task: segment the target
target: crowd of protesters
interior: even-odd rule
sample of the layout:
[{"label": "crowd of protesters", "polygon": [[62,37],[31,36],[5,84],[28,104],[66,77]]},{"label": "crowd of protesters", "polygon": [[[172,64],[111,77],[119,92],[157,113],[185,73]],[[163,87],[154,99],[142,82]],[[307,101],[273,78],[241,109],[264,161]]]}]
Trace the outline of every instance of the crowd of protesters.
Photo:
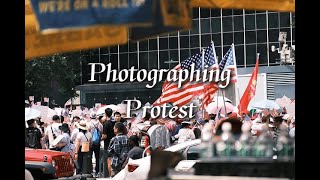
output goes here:
[{"label": "crowd of protesters", "polygon": [[[210,123],[214,130],[223,119],[231,117],[236,117],[243,123],[250,123],[252,136],[258,136],[265,125],[269,128],[270,135],[276,140],[279,133],[280,125],[285,125],[291,138],[295,136],[295,118],[284,112],[280,113],[276,111],[264,110],[252,114],[248,111],[244,111],[239,114],[231,112],[224,116],[219,114],[209,114],[206,119],[185,119],[151,118],[150,113],[147,112],[145,116],[141,118],[134,114],[128,120],[125,113],[114,112],[111,108],[106,108],[104,114],[97,114],[92,110],[87,119],[87,115],[68,117],[69,121],[64,121],[64,116],[53,115],[51,124],[42,123],[40,118],[32,119],[27,121],[28,128],[26,128],[26,147],[41,149],[48,149],[70,153],[77,163],[76,173],[79,174],[83,173],[83,157],[93,157],[94,153],[95,167],[93,170],[93,163],[89,164],[92,169],[92,174],[96,177],[111,177],[117,174],[125,166],[129,159],[138,159],[142,157],[146,146],[141,146],[143,140],[140,125],[145,125],[149,127],[157,124],[163,127],[162,131],[166,131],[166,135],[157,138],[165,138],[156,141],[164,141],[163,146],[158,149],[163,149],[174,144],[200,138],[204,124]],[[102,164],[104,171],[100,170]],[[169,137],[169,143],[166,138]]]}]

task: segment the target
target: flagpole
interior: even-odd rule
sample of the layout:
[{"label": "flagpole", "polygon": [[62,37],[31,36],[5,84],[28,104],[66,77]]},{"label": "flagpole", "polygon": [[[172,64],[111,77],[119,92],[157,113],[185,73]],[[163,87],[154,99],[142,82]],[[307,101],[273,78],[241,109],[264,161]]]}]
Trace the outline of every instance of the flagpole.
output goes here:
[{"label": "flagpole", "polygon": [[225,98],[224,89],[222,90],[223,100],[225,111],[225,117],[227,115],[227,111],[225,102]]},{"label": "flagpole", "polygon": [[[202,67],[202,72],[204,69],[204,57],[205,51],[206,50],[202,49],[202,64],[201,62],[202,66],[201,69]],[[204,120],[204,108],[202,108],[202,116]],[[202,106],[203,100],[202,98],[201,102],[201,106]],[[204,85],[201,86],[204,88]],[[202,83],[203,83],[203,82],[202,81]]]},{"label": "flagpole", "polygon": [[[235,68],[236,79],[239,79],[237,77],[238,75],[237,70],[237,66],[235,52],[234,43],[232,43],[232,49],[233,55],[234,59],[233,57]],[[236,81],[235,84],[235,91],[234,89],[235,96],[237,96],[236,89],[238,89],[238,86]],[[234,105],[241,103],[239,102],[241,101],[233,103],[236,104]],[[239,99],[235,97],[236,102],[237,100]]]}]

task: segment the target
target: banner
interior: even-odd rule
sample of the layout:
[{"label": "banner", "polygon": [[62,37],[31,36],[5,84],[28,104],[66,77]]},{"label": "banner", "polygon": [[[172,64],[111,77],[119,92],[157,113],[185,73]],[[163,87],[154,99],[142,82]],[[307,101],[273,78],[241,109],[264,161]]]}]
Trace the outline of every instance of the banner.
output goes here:
[{"label": "banner", "polygon": [[281,11],[286,12],[295,12],[295,0],[191,0],[191,6],[193,7],[212,8],[233,9],[258,10]]},{"label": "banner", "polygon": [[25,16],[25,59],[29,60],[28,59],[41,56],[45,56],[57,53],[67,52],[79,50],[83,50],[88,49],[114,45],[123,44],[127,43],[128,37],[128,29],[124,26],[98,26],[81,29],[67,30],[51,32],[52,33],[41,34],[37,29],[37,22],[36,18],[34,14],[30,14]]},{"label": "banner", "polygon": [[65,28],[84,27],[94,25],[108,24],[109,25],[128,25],[132,24],[151,25],[152,21],[153,13],[152,13],[155,8],[153,0],[31,0],[32,7],[39,22],[39,26],[40,30]]},{"label": "banner", "polygon": [[153,25],[150,27],[132,27],[130,31],[130,39],[135,41],[142,40],[160,35],[178,31],[187,30],[192,28],[192,9],[189,0],[174,0],[176,1],[168,0],[155,0],[156,4],[155,16],[153,20]]}]

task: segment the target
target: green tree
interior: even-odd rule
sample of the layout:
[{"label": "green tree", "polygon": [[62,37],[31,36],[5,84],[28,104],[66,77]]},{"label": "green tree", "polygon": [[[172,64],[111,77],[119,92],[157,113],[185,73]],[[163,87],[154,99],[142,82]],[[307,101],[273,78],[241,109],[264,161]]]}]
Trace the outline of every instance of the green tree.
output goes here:
[{"label": "green tree", "polygon": [[35,96],[36,101],[40,101],[40,97],[48,97],[52,100],[55,100],[56,104],[62,106],[68,99],[72,97],[76,97],[75,86],[80,85],[81,79],[80,54],[79,52],[72,52],[74,53],[60,54],[56,54],[51,56],[34,58],[25,62],[25,93],[26,99],[31,95]]}]

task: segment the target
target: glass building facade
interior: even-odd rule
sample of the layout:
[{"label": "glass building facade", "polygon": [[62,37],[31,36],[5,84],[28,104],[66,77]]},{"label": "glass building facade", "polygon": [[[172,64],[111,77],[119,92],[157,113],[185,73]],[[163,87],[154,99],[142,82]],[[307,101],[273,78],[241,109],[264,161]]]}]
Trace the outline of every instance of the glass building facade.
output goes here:
[{"label": "glass building facade", "polygon": [[[212,39],[215,45],[215,48],[219,61],[234,42],[237,67],[242,68],[251,67],[255,65],[256,57],[256,53],[260,53],[260,66],[279,66],[279,53],[271,51],[271,46],[280,47],[280,43],[278,40],[279,32],[287,32],[287,44],[290,46],[295,45],[295,13],[264,11],[256,11],[223,9],[193,8],[193,26],[191,30],[176,32],[148,39],[143,41],[133,42],[129,40],[127,44],[84,51],[81,51],[82,75],[82,84],[79,88],[81,92],[86,94],[81,96],[82,103],[90,106],[96,102],[107,103],[111,101],[113,103],[120,103],[121,99],[133,99],[133,97],[138,97],[142,99],[142,103],[150,100],[151,103],[159,97],[161,93],[161,86],[151,89],[136,89],[129,93],[127,88],[123,90],[124,95],[121,95],[121,91],[120,83],[105,83],[105,74],[98,75],[97,81],[93,83],[89,83],[91,68],[87,63],[98,62],[106,64],[111,63],[113,69],[121,70],[122,69],[129,69],[133,66],[138,69],[144,69],[148,70],[155,69],[171,69],[179,63],[192,55],[200,52],[200,49],[209,46]],[[102,92],[98,89],[94,88],[90,90],[90,86],[94,84],[105,84],[105,87],[101,86]],[[119,88],[104,88],[108,86],[119,86]]]}]

